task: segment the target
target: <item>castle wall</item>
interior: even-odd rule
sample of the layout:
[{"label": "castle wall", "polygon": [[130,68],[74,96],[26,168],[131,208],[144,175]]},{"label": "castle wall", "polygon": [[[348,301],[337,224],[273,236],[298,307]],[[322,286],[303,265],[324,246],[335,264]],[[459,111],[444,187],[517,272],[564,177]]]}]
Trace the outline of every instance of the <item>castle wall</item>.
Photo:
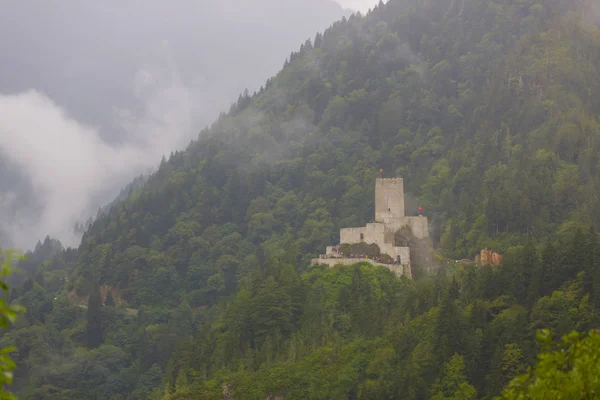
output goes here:
[{"label": "castle wall", "polygon": [[399,255],[402,264],[410,264],[410,247],[397,247],[390,244],[385,244],[382,246],[380,246],[381,253],[387,254],[391,256],[395,261]]},{"label": "castle wall", "polygon": [[318,259],[313,259],[313,264],[323,264],[331,266],[340,265],[350,265],[360,262],[367,262],[373,265],[381,265],[391,270],[398,276],[406,276],[412,280],[410,261],[410,247],[395,247],[395,232],[408,225],[416,239],[428,239],[428,219],[422,216],[408,217],[404,215],[404,199],[403,178],[382,179],[376,180],[375,201],[375,222],[359,228],[340,228],[340,244],[355,244],[363,242],[369,244],[377,244],[381,252],[390,256],[395,260],[399,257],[401,263],[388,265],[379,263],[373,260],[358,258],[343,258],[335,246],[327,246],[325,255]]},{"label": "castle wall", "polygon": [[401,255],[400,251],[400,247],[396,247],[392,244],[390,243],[386,243],[379,246],[380,250],[381,253],[390,255],[394,260],[395,260],[398,255],[402,256]]},{"label": "castle wall", "polygon": [[412,271],[410,265],[404,264],[395,264],[393,265],[387,265],[385,266],[393,272],[394,272],[397,277],[406,276],[407,278],[412,280]]},{"label": "castle wall", "polygon": [[408,226],[411,230],[414,236],[419,239],[425,239],[429,237],[428,233],[428,222],[427,217],[421,216],[416,216],[412,217],[403,217],[392,222],[385,224],[387,231],[391,231],[396,232],[403,227]]},{"label": "castle wall", "polygon": [[417,216],[415,217],[405,217],[408,221],[411,228],[413,234],[416,238],[421,239],[429,238],[428,221],[427,217],[421,216]]},{"label": "castle wall", "polygon": [[385,233],[385,225],[378,223],[370,223],[365,226],[367,227],[357,228],[344,228],[340,229],[340,244],[351,244],[363,242],[370,244],[374,243],[380,246],[384,245]]},{"label": "castle wall", "polygon": [[[366,226],[361,228],[344,228],[340,229],[340,244],[353,244],[362,242],[366,240]],[[361,237],[362,234],[362,239]]]},{"label": "castle wall", "polygon": [[402,218],[405,214],[403,180],[402,178],[391,178],[387,179],[381,178],[376,180],[375,195],[375,221],[382,222],[387,219]]},{"label": "castle wall", "polygon": [[410,265],[410,248],[408,247],[398,247],[401,259],[401,263],[403,264]]},{"label": "castle wall", "polygon": [[365,242],[370,244],[371,243],[375,243],[381,247],[384,243],[384,239],[385,225],[378,223],[368,223],[366,226],[366,235]]},{"label": "castle wall", "polygon": [[397,277],[405,276],[409,279],[412,279],[412,275],[410,265],[402,264],[395,264],[391,265],[379,263],[373,260],[368,259],[356,258],[333,258],[329,259],[325,258],[312,259],[312,264],[315,265],[319,264],[323,265],[327,265],[330,267],[334,267],[340,265],[353,265],[362,262],[366,262],[372,265],[377,266],[381,266],[387,268],[393,272]]},{"label": "castle wall", "polygon": [[[397,230],[390,230],[385,224],[379,223],[369,223],[363,228],[344,228],[340,230],[340,244],[353,244],[363,242],[370,244],[377,244],[381,252],[389,255],[394,259],[400,255],[402,263],[410,261],[410,249],[407,247],[398,247],[394,246],[394,234]],[[332,256],[334,251],[327,246],[326,254]],[[363,235],[361,240],[360,234]]]}]

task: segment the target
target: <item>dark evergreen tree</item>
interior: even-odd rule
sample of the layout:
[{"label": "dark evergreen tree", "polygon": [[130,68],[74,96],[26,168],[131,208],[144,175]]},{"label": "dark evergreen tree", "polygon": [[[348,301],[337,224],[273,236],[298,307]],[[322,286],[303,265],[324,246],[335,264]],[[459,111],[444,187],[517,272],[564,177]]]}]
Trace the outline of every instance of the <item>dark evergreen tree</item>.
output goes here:
[{"label": "dark evergreen tree", "polygon": [[546,296],[550,294],[559,287],[561,281],[560,270],[561,261],[559,257],[559,254],[555,246],[554,239],[555,238],[549,237],[546,241],[542,250],[542,258],[540,267],[541,289],[540,294]]},{"label": "dark evergreen tree", "polygon": [[96,348],[103,342],[103,334],[101,312],[102,303],[99,285],[94,283],[88,299],[87,316],[86,341],[88,348]]},{"label": "dark evergreen tree", "polygon": [[110,290],[108,290],[106,295],[106,299],[104,305],[107,306],[113,306],[113,308],[116,304]]}]

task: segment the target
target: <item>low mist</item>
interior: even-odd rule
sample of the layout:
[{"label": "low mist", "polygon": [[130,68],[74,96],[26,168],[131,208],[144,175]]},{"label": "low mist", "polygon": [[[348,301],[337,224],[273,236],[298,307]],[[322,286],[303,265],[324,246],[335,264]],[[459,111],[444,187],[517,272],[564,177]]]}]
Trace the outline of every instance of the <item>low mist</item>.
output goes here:
[{"label": "low mist", "polygon": [[28,249],[47,235],[58,238],[67,246],[77,246],[81,238],[74,232],[74,225],[95,215],[98,209],[111,201],[131,179],[156,167],[162,156],[183,147],[230,105],[245,88],[254,91],[281,68],[287,55],[305,41],[349,12],[331,0],[259,0],[250,4],[243,0],[225,2],[181,0],[173,4],[155,0],[111,0],[103,2],[11,2],[4,5],[0,23],[0,45],[3,49],[3,72],[0,76],[0,216],[0,245]]},{"label": "low mist", "polygon": [[47,234],[58,238],[67,245],[76,246],[79,238],[73,231],[74,223],[83,221],[93,214],[102,205],[112,200],[120,188],[124,186],[135,176],[147,172],[155,166],[166,151],[182,147],[188,142],[198,120],[200,102],[191,89],[182,86],[176,81],[161,82],[161,78],[148,71],[139,71],[143,78],[139,84],[140,94],[145,96],[145,106],[142,113],[122,115],[122,123],[129,134],[124,143],[111,145],[102,139],[97,129],[77,121],[65,110],[43,93],[31,90],[18,94],[0,96],[0,145],[2,156],[10,161],[26,179],[24,183],[35,200],[24,209],[14,202],[19,200],[19,193],[14,191],[14,187],[4,187],[0,209],[4,232],[8,232],[13,245],[24,247],[30,246]]}]

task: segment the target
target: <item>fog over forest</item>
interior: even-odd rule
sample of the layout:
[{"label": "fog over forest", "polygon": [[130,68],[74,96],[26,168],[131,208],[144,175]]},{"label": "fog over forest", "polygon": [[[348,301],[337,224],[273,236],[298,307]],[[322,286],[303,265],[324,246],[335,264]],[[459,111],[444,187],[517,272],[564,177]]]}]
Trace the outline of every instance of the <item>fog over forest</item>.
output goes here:
[{"label": "fog over forest", "polygon": [[[3,222],[0,245],[29,248],[49,233],[70,245],[77,245],[80,237],[72,230],[76,222],[83,222],[114,197],[133,178],[154,168],[164,154],[182,148],[247,88],[251,93],[280,69],[287,55],[307,39],[350,12],[331,0],[263,0],[250,2],[239,0],[225,2],[181,0],[174,3],[151,0],[108,1],[100,2],[8,2],[0,18],[0,45],[3,50],[3,72],[0,76],[0,213]],[[343,7],[364,10],[368,2],[347,0]]]}]

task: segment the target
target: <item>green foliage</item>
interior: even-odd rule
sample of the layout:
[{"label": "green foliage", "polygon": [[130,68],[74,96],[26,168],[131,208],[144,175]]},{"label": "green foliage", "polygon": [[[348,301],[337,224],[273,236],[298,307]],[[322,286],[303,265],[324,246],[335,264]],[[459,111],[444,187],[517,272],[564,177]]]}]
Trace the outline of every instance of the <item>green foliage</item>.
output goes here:
[{"label": "green foliage", "polygon": [[[5,299],[9,296],[10,290],[7,279],[13,271],[14,266],[13,262],[18,259],[18,254],[14,251],[6,250],[0,252],[0,257],[2,257],[2,265],[0,271],[0,291],[2,291],[2,295],[0,295],[0,328],[5,329],[9,329],[12,323],[14,324],[19,314],[25,311],[24,307],[10,304]],[[6,390],[6,385],[12,384],[13,380],[13,372],[16,366],[15,363],[9,354],[17,350],[14,346],[0,348],[0,399],[17,399],[14,395]]]},{"label": "green foliage", "polygon": [[444,367],[443,373],[440,379],[434,384],[432,392],[431,400],[449,400],[472,399],[476,399],[476,389],[466,381],[464,359],[456,353]]},{"label": "green foliage", "polygon": [[87,325],[86,329],[87,345],[90,348],[97,348],[102,342],[102,338],[103,334],[102,329],[101,313],[102,301],[98,285],[95,285],[89,296],[87,307]]},{"label": "green foliage", "polygon": [[[47,237],[22,265],[27,275],[12,291],[10,300],[28,307],[2,339],[3,346],[17,345],[14,386],[24,398],[264,398],[270,397],[347,399],[394,398],[411,399],[476,397],[491,398],[536,360],[535,332],[548,327],[556,337],[573,330],[587,331],[600,322],[600,245],[594,229],[600,227],[599,187],[600,31],[582,17],[589,2],[554,0],[505,1],[501,0],[392,0],[367,14],[343,19],[292,54],[283,69],[255,94],[246,93],[183,151],[173,153],[141,187],[100,214],[84,235],[79,249],[66,249]],[[374,182],[380,171],[405,178],[407,214],[416,214],[416,204],[425,206],[433,244],[445,258],[473,257],[484,246],[504,254],[501,268],[448,265],[429,275],[429,246],[400,231],[400,239],[411,246],[415,282],[396,278],[388,269],[362,265],[332,268],[310,266],[309,260],[337,241],[340,227],[363,226],[372,218]],[[375,245],[344,246],[342,251],[386,258]],[[98,291],[109,287],[115,289],[103,307]]]},{"label": "green foliage", "polygon": [[592,330],[585,336],[575,332],[565,335],[560,343],[554,344],[549,330],[541,330],[537,337],[541,347],[541,351],[534,369],[513,379],[506,387],[501,398],[506,399],[557,399],[561,398],[578,399],[595,398],[600,388],[600,332]]},{"label": "green foliage", "polygon": [[[268,396],[365,399],[376,398],[489,398],[499,394],[505,385],[532,365],[537,348],[532,339],[539,328],[550,328],[558,337],[574,328],[585,332],[600,322],[600,317],[591,299],[596,298],[594,275],[584,273],[596,269],[598,260],[585,257],[574,267],[566,261],[580,246],[569,237],[558,236],[550,241],[569,244],[555,247],[531,243],[509,251],[501,268],[452,265],[413,281],[397,278],[388,269],[367,264],[333,268],[313,266],[300,274],[286,260],[296,260],[266,245],[264,251],[252,255],[254,266],[249,265],[234,294],[205,310],[191,307],[185,298],[171,308],[142,306],[133,315],[123,306],[101,306],[99,316],[105,343],[93,350],[84,349],[88,345],[87,310],[56,298],[44,325],[37,322],[10,330],[2,340],[2,346],[15,345],[20,349],[16,360],[21,369],[16,382],[24,399],[55,396],[101,398],[110,397],[173,399],[180,398],[221,398],[224,392],[237,397],[264,399]],[[561,261],[550,269],[558,278],[547,281],[533,271],[544,266],[550,255]],[[598,250],[595,232],[577,234],[593,255]],[[546,282],[547,297],[541,293],[524,296],[539,282]],[[60,357],[69,359],[50,369],[39,368]],[[23,296],[36,290],[33,284]]]}]

